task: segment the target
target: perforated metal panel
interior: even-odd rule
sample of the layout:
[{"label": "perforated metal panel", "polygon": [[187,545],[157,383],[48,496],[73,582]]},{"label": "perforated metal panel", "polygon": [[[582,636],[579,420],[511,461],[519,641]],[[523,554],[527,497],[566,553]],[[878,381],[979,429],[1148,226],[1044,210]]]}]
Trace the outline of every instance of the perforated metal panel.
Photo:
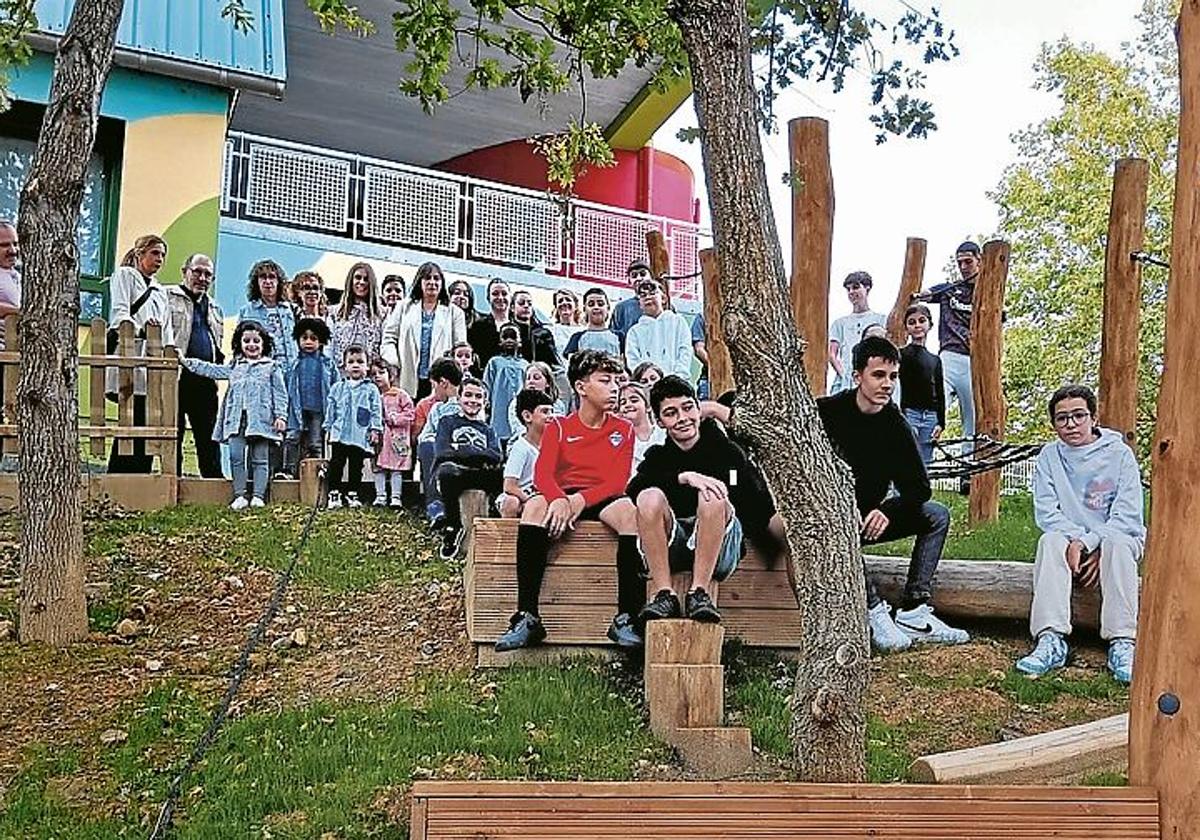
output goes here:
[{"label": "perforated metal panel", "polygon": [[222,171],[222,192],[220,200],[220,213],[228,212],[233,191],[232,186],[234,143],[227,139],[224,144]]},{"label": "perforated metal panel", "polygon": [[700,240],[696,229],[672,225],[670,231],[670,274],[677,278],[671,281],[671,292],[674,299],[699,300],[703,280],[698,276],[689,276],[699,271],[698,253]]},{"label": "perforated metal panel", "polygon": [[543,268],[548,271],[558,271],[562,264],[562,220],[558,206],[546,199],[476,185],[473,190],[474,206],[472,255],[478,258]]},{"label": "perforated metal panel", "polygon": [[347,208],[351,167],[350,161],[326,155],[318,155],[286,148],[254,144],[250,148],[247,196],[247,215],[264,221],[298,225],[334,232],[345,232],[347,225]]},{"label": "perforated metal panel", "polygon": [[634,259],[648,259],[645,237],[647,231],[653,229],[662,230],[662,224],[642,217],[588,207],[577,207],[575,211],[574,240],[575,265],[574,272],[576,276],[624,285],[629,265]]},{"label": "perforated metal panel", "polygon": [[458,181],[422,175],[406,170],[367,164],[365,171],[365,184],[363,214],[364,236],[389,242],[448,252],[457,250],[461,214],[459,198],[461,187]]}]

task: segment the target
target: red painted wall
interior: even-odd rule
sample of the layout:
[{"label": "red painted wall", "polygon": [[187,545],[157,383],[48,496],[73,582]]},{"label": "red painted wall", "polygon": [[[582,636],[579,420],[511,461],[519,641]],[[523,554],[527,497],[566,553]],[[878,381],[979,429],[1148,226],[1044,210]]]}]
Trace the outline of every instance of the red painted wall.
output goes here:
[{"label": "red painted wall", "polygon": [[[699,209],[695,195],[693,174],[688,164],[672,155],[646,147],[638,151],[614,150],[616,165],[608,168],[591,168],[577,181],[576,192],[581,199],[691,222],[699,222]],[[437,164],[437,169],[540,191],[547,189],[545,160],[525,141],[511,141],[468,153]]]}]

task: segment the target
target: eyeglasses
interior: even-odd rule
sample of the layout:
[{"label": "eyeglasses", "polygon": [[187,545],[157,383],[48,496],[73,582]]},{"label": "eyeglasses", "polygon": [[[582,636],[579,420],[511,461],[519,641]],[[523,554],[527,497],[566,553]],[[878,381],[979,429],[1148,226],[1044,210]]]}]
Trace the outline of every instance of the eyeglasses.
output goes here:
[{"label": "eyeglasses", "polygon": [[636,293],[638,296],[655,294],[660,290],[656,283],[645,283],[643,284],[639,284],[636,288]]},{"label": "eyeglasses", "polygon": [[645,269],[636,269],[629,272],[629,277],[634,280],[652,277],[649,271]]},{"label": "eyeglasses", "polygon": [[1080,410],[1068,413],[1061,413],[1053,415],[1053,422],[1055,426],[1062,427],[1066,427],[1070,425],[1080,425],[1091,416],[1089,412]]},{"label": "eyeglasses", "polygon": [[313,292],[318,293],[321,291],[321,287],[312,285],[301,286],[301,292],[306,293]]},{"label": "eyeglasses", "polygon": [[200,268],[190,268],[189,271],[192,274],[199,277],[206,277],[210,278],[213,276],[213,272],[209,270]]}]

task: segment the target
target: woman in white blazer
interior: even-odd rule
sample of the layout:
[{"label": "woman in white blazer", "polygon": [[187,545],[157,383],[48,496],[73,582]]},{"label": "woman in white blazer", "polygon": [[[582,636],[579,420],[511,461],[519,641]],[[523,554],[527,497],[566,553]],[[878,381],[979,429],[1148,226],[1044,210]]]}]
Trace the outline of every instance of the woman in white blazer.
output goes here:
[{"label": "woman in white blazer", "polygon": [[438,264],[427,262],[418,268],[408,301],[391,311],[384,324],[380,354],[386,362],[399,370],[399,386],[417,401],[431,392],[428,375],[430,363],[446,354],[456,344],[467,341],[464,313],[460,308],[450,304],[444,276]]}]

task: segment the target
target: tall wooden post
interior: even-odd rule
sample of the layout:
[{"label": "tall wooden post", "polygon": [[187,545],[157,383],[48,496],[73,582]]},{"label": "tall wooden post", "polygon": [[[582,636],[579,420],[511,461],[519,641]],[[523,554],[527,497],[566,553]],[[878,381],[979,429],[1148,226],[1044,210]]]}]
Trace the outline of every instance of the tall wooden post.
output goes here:
[{"label": "tall wooden post", "polygon": [[791,164],[793,218],[792,231],[792,269],[790,292],[793,314],[798,332],[805,341],[804,366],[813,395],[824,395],[828,371],[828,303],[831,265],[834,206],[833,180],[830,162],[828,124],[826,120],[812,117],[801,117],[789,121],[789,144]]},{"label": "tall wooden post", "polygon": [[1147,160],[1123,157],[1115,165],[1106,250],[1104,289],[1104,309],[1100,363],[1099,418],[1101,425],[1121,431],[1131,445],[1135,439],[1139,361],[1139,320],[1141,304],[1141,265],[1130,256],[1143,248],[1149,171]]},{"label": "tall wooden post", "polygon": [[1159,395],[1151,492],[1153,507],[1149,528],[1133,687],[1130,700],[1130,783],[1156,787],[1159,797],[1162,838],[1192,838],[1200,836],[1200,616],[1195,597],[1200,588],[1200,545],[1188,537],[1192,525],[1200,520],[1200,494],[1196,480],[1200,473],[1200,426],[1195,419],[1195,374],[1200,358],[1200,243],[1195,229],[1200,207],[1200,18],[1200,0],[1184,0],[1178,26],[1181,107],[1172,242],[1165,325],[1165,360]]},{"label": "tall wooden post", "polygon": [[887,331],[889,339],[898,346],[903,346],[906,342],[906,332],[904,322],[904,315],[913,295],[919,291],[922,285],[927,246],[925,239],[911,237],[907,239],[904,264],[900,286],[896,301],[887,319]]},{"label": "tall wooden post", "polygon": [[658,229],[649,229],[645,236],[652,276],[663,286],[665,298],[664,304],[669,308],[671,304],[671,291],[669,282],[664,279],[670,272],[670,259],[663,234]]},{"label": "tall wooden post", "polygon": [[716,252],[712,249],[703,249],[699,254],[703,280],[704,298],[705,339],[708,356],[709,394],[714,398],[733,388],[734,383],[729,352],[725,342],[725,333],[723,325],[723,303],[719,282],[720,278]]},{"label": "tall wooden post", "polygon": [[[1001,361],[1002,353],[1002,320],[1003,302],[1010,252],[1009,244],[1000,240],[994,240],[984,244],[981,269],[974,293],[971,326],[971,362],[976,434],[985,435],[996,440],[1003,439],[1006,420],[1006,409],[1002,387]],[[999,470],[993,470],[972,476],[969,504],[969,521],[971,525],[996,521],[999,516],[1001,477]]]}]

